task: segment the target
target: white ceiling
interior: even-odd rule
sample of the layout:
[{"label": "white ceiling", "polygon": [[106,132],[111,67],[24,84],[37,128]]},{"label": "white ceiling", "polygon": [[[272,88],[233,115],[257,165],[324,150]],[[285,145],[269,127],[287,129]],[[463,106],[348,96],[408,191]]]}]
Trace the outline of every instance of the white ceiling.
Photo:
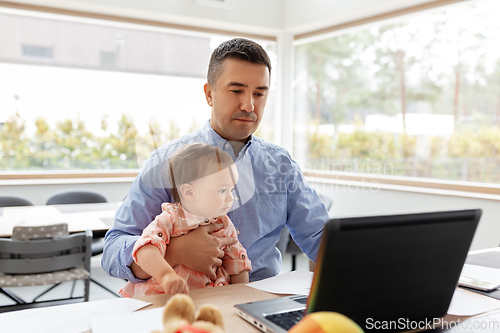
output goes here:
[{"label": "white ceiling", "polygon": [[283,32],[290,32],[295,34],[304,33],[350,21],[420,4],[434,2],[430,0],[282,0],[224,0],[226,9],[201,5],[200,2],[209,3],[214,0],[9,0],[12,2],[45,6],[137,18],[205,28],[220,29],[276,36]]},{"label": "white ceiling", "polygon": [[325,0],[284,0],[284,16],[283,29],[296,34],[300,34],[309,32],[368,17],[410,7],[412,6],[434,2],[429,0]]}]

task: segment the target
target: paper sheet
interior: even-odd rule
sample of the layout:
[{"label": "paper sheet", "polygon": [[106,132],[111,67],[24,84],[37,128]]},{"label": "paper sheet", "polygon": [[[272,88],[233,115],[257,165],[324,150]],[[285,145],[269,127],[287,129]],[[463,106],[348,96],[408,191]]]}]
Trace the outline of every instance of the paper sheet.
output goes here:
[{"label": "paper sheet", "polygon": [[85,230],[106,230],[110,228],[100,219],[96,217],[76,216],[78,215],[70,216],[66,216],[71,214],[65,214],[63,218],[64,222],[68,223],[68,230],[70,233]]},{"label": "paper sheet", "polygon": [[163,307],[149,310],[145,310],[128,314],[104,315],[95,315],[90,318],[90,326],[93,333],[110,333],[114,332],[127,333],[150,333],[155,330],[162,330],[162,321]]},{"label": "paper sheet", "polygon": [[246,284],[248,286],[271,293],[280,294],[292,294],[309,295],[313,277],[313,272],[297,270],[299,271],[293,271],[266,279]]},{"label": "paper sheet", "polygon": [[3,214],[0,218],[0,235],[11,235],[12,231],[15,226],[36,226],[51,225],[61,223],[68,223],[68,228],[69,232],[75,232],[89,229],[92,230],[106,230],[110,227],[99,218],[113,218],[116,210],[94,211],[64,214],[54,206],[34,206],[32,207],[11,207],[4,209]]},{"label": "paper sheet", "polygon": [[77,217],[94,218],[94,219],[101,218],[114,218],[114,217],[116,213],[116,209],[114,210],[107,210],[91,211],[85,212],[67,213],[63,214],[64,217],[71,218]]},{"label": "paper sheet", "polygon": [[106,300],[80,303],[16,311],[0,314],[1,332],[7,332],[68,333],[81,333],[90,330],[90,316],[98,314],[112,315],[120,313],[130,315],[131,312],[141,308],[150,304],[150,303],[128,298],[117,298]]},{"label": "paper sheet", "polygon": [[11,232],[13,227],[17,225],[28,226],[34,226],[55,224],[63,222],[63,214],[53,206],[34,206],[32,207],[9,207],[8,209],[4,209],[3,214],[0,218],[1,225],[9,227]]},{"label": "paper sheet", "polygon": [[2,218],[9,219],[17,219],[21,217],[26,220],[31,220],[31,219],[35,220],[38,218],[49,217],[60,218],[63,214],[53,206],[32,206],[30,207],[10,207],[4,210]]},{"label": "paper sheet", "polygon": [[481,266],[468,264],[465,264],[461,273],[461,275],[469,278],[487,281],[500,285],[500,269]]},{"label": "paper sheet", "polygon": [[463,289],[457,288],[453,296],[450,306],[448,310],[448,314],[463,316],[471,315],[475,315],[497,309],[500,309],[500,300],[485,296],[472,292]]},{"label": "paper sheet", "polygon": [[[147,310],[125,314],[95,314],[90,318],[90,326],[93,333],[108,333],[112,332],[129,333],[149,333],[155,330],[160,330],[162,326],[161,320],[163,308],[155,308],[157,309]],[[299,294],[308,294],[312,280],[312,272],[302,271],[295,271],[261,281],[253,282],[248,285],[258,289],[274,293]],[[474,315],[498,309],[500,309],[500,301],[495,299],[461,289],[457,289],[452,300],[448,313],[456,315]]]}]

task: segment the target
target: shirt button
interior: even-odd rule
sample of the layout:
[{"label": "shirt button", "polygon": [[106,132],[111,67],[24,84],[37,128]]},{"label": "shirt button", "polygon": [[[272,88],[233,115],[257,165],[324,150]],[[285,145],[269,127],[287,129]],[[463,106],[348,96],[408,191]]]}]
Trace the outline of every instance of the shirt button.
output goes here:
[{"label": "shirt button", "polygon": [[245,255],[243,253],[241,256],[241,259],[245,259]]},{"label": "shirt button", "polygon": [[236,229],[236,232],[239,236],[240,232],[239,229]]},{"label": "shirt button", "polygon": [[207,218],[206,217],[205,222],[209,222],[209,219]]},{"label": "shirt button", "polygon": [[234,199],[237,201],[239,201],[239,197],[237,195]]},{"label": "shirt button", "polygon": [[158,235],[160,237],[162,237],[163,236],[161,232],[159,232]]},{"label": "shirt button", "polygon": [[229,142],[228,144],[227,142],[225,145],[225,148],[229,148],[230,146]]}]

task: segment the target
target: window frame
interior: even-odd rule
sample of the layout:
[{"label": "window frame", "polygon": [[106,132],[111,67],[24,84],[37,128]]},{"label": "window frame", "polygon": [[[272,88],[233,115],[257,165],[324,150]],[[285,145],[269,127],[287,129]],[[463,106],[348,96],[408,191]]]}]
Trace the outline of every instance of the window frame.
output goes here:
[{"label": "window frame", "polygon": [[238,35],[244,37],[272,41],[276,42],[277,36],[260,34],[244,33],[237,31],[209,28],[204,28],[187,25],[177,24],[159,21],[114,15],[83,11],[29,4],[16,3],[0,0],[0,7],[14,9],[51,14],[80,18],[84,18],[132,24],[170,29],[189,32],[195,32],[208,34],[227,35]]},{"label": "window frame", "polygon": [[425,191],[432,194],[436,190],[446,191],[448,195],[455,195],[473,198],[483,198],[500,201],[500,185],[478,183],[476,182],[464,182],[444,180],[439,180],[424,178],[418,178],[394,176],[386,176],[367,174],[360,174],[344,172],[327,172],[307,170],[303,170],[303,176],[318,179],[322,179],[335,182],[336,181],[342,182],[349,181],[360,183],[364,183],[376,187],[383,186],[381,187],[393,186],[418,189],[418,192]]},{"label": "window frame", "polygon": [[[178,34],[194,35],[209,35],[236,36],[266,41],[270,41],[275,43],[278,48],[278,35],[273,35],[257,34],[238,31],[209,28],[170,23],[166,22],[98,13],[45,6],[39,5],[16,3],[0,0],[0,8],[4,8],[60,16],[70,17],[77,20],[82,19],[87,19],[120,24],[121,23],[154,28],[164,28]],[[58,182],[65,180],[70,183],[81,183],[83,179],[92,180],[105,183],[107,178],[110,182],[131,180],[137,176],[139,169],[115,170],[77,170],[31,171],[27,170],[13,171],[4,171],[0,170],[0,186],[5,185],[25,185],[52,180]],[[44,62],[50,62],[51,58],[39,58]]]},{"label": "window frame", "polygon": [[[361,184],[380,184],[384,187],[390,186],[394,186],[417,192],[433,193],[437,190],[445,191],[447,195],[453,195],[475,198],[480,198],[500,201],[500,185],[486,183],[468,182],[411,177],[393,176],[383,176],[370,174],[313,170],[308,170],[304,169],[303,173],[305,177],[319,181],[324,180],[330,182],[355,182]],[[470,0],[437,0],[433,1],[379,14],[354,20],[312,31],[296,34],[294,36],[292,44],[293,49],[299,45],[324,39],[337,35],[343,30],[360,28],[366,25],[386,20],[426,11],[438,9]],[[291,141],[287,143],[287,147],[293,147],[293,135],[291,135]],[[289,131],[294,131],[292,126]]]},{"label": "window frame", "polygon": [[[293,107],[293,99],[292,95],[287,96],[287,89],[283,89],[283,74],[293,72],[293,55],[283,53],[293,51],[294,44],[301,44],[313,40],[322,39],[326,35],[350,28],[357,27],[374,22],[467,1],[468,0],[437,0],[372,16],[358,19],[312,31],[294,34],[285,32],[275,35],[265,35],[218,29],[206,28],[128,17],[73,10],[44,6],[0,1],[0,7],[52,14],[134,24],[172,29],[179,31],[212,34],[233,35],[277,42],[279,67],[278,78],[277,119],[286,119],[284,115],[283,106]],[[384,177],[367,174],[337,173],[327,173],[316,171],[304,170],[304,176],[311,178],[344,181],[367,182],[375,182],[382,184],[400,186],[406,186],[423,189],[436,189],[461,192],[465,196],[475,197],[479,194],[498,196],[496,200],[500,201],[500,186],[488,184],[465,182],[443,181],[431,179],[417,179],[409,177]],[[37,172],[24,171],[14,172],[0,172],[0,185],[26,184],[42,180],[62,180],[69,181],[73,180],[98,179],[100,183],[108,180],[112,182],[121,179],[132,179],[137,176],[138,170],[112,170],[108,172],[104,170],[84,171],[73,170],[68,172],[60,171],[51,172],[47,171]],[[292,131],[290,124],[280,127],[276,124],[277,143],[285,147],[293,147],[293,135],[284,131]]]}]

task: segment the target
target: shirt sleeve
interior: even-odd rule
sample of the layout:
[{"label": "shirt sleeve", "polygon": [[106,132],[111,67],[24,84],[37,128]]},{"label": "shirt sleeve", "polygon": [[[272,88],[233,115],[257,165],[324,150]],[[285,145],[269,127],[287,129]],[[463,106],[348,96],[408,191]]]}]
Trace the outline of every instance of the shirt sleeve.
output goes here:
[{"label": "shirt sleeve", "polygon": [[127,197],[117,211],[115,215],[114,224],[106,234],[103,255],[101,262],[103,269],[111,276],[128,280],[133,283],[145,281],[135,277],[129,267],[133,263],[132,254],[135,243],[139,238],[142,232],[155,217],[161,213],[161,204],[164,202],[170,202],[169,194],[166,189],[168,185],[164,183],[161,172],[163,167],[159,160],[159,154],[155,151],[145,165],[132,184]]},{"label": "shirt sleeve", "polygon": [[[235,244],[227,246],[224,250],[225,253],[222,259],[222,264],[228,275],[235,275],[240,273],[243,271],[251,271],[251,263],[248,257],[246,249],[242,246],[239,241]],[[237,232],[231,220],[226,216],[222,219],[226,232],[226,236],[231,237],[237,238]]]},{"label": "shirt sleeve", "polygon": [[170,211],[164,211],[159,215],[146,227],[142,233],[141,237],[137,240],[135,244],[132,252],[132,256],[133,260],[137,263],[137,259],[136,254],[139,249],[148,244],[151,244],[158,248],[162,256],[165,256],[166,250],[166,246],[169,242],[173,231],[173,223],[175,218],[172,215]]},{"label": "shirt sleeve", "polygon": [[324,226],[329,219],[329,215],[327,210],[321,199],[315,190],[308,185],[297,163],[290,159],[288,167],[287,178],[286,184],[296,184],[292,190],[288,190],[287,197],[287,219],[286,224],[290,231],[291,236],[304,253],[315,263],[319,249]]}]

